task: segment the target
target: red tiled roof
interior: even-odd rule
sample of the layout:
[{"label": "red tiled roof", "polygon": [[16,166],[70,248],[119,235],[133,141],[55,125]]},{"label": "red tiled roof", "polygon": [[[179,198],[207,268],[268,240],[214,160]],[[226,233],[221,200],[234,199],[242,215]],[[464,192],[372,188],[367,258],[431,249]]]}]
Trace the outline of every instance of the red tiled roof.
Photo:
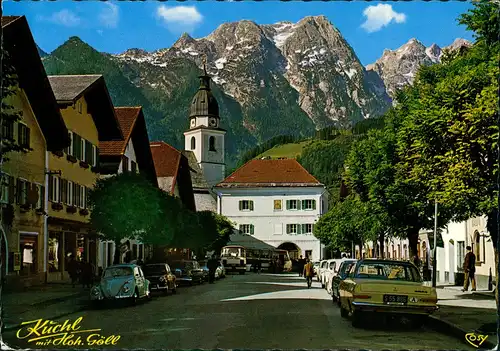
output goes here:
[{"label": "red tiled roof", "polygon": [[223,187],[240,186],[319,186],[322,184],[315,178],[303,167],[294,159],[263,160],[259,159],[255,159],[248,162],[229,176],[222,182],[217,185]]},{"label": "red tiled roof", "polygon": [[175,185],[175,179],[177,176],[181,159],[181,152],[176,149],[168,144],[164,142],[152,142],[150,144],[157,177],[173,177],[172,188],[171,192],[173,192]]},{"label": "red tiled roof", "polygon": [[99,143],[100,147],[100,154],[110,156],[122,155],[125,151],[127,145],[130,138],[136,121],[141,111],[142,107],[115,107],[115,111],[120,128],[124,137],[124,140],[112,141],[105,141]]}]

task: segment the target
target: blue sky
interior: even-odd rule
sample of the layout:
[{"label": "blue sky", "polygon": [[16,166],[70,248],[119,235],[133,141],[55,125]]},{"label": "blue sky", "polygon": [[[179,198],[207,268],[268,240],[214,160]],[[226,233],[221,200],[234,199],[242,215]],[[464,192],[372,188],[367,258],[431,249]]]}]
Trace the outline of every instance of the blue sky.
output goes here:
[{"label": "blue sky", "polygon": [[384,49],[396,49],[412,38],[419,39],[426,47],[434,43],[442,47],[451,44],[458,36],[472,41],[472,34],[456,22],[457,17],[471,8],[470,2],[423,2],[419,1],[407,2],[286,2],[270,1],[218,2],[212,1],[194,2],[173,2],[139,1],[135,2],[65,1],[25,1],[18,2],[3,1],[4,15],[26,15],[36,42],[45,52],[50,52],[62,44],[71,36],[78,36],[97,50],[112,53],[119,53],[131,48],[140,48],[150,51],[171,46],[184,31],[196,38],[206,36],[223,23],[245,19],[252,20],[259,24],[268,24],[284,21],[296,22],[306,16],[325,15],[340,31],[353,48],[364,66],[371,63],[381,56]]}]

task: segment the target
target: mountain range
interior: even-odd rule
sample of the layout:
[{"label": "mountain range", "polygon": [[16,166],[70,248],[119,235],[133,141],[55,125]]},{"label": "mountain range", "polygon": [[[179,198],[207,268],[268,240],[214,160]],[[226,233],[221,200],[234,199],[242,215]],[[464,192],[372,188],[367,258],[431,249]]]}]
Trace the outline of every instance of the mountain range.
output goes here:
[{"label": "mountain range", "polygon": [[[213,81],[212,88],[220,106],[221,126],[227,130],[226,143],[226,157],[229,168],[235,164],[240,153],[277,135],[312,135],[315,130],[332,125],[347,126],[367,118],[374,118],[384,113],[391,105],[395,90],[412,82],[419,66],[438,63],[444,50],[435,45],[426,47],[416,39],[412,39],[396,51],[385,50],[381,58],[365,68],[360,62],[353,49],[334,25],[324,16],[307,17],[296,23],[282,22],[270,25],[260,25],[248,20],[222,24],[207,37],[195,39],[184,33],[171,47],[149,52],[134,48],[117,55],[99,52],[75,36],[48,55],[39,49],[47,74],[104,74],[113,102],[117,106],[144,106],[150,140],[162,140],[178,148],[183,149],[183,133],[188,127],[188,109],[198,86],[198,78],[206,58],[207,70]],[[448,49],[453,49],[471,43],[458,38]]]}]

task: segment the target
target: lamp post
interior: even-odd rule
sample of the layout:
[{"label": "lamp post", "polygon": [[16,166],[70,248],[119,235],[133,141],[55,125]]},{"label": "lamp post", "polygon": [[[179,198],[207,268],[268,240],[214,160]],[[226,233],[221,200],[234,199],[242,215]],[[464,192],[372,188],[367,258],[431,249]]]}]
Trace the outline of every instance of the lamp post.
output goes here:
[{"label": "lamp post", "polygon": [[437,231],[437,222],[438,224],[437,218],[438,210],[437,197],[435,200],[435,207],[434,236],[433,240],[434,242],[433,262],[432,287],[436,287],[437,283]]}]

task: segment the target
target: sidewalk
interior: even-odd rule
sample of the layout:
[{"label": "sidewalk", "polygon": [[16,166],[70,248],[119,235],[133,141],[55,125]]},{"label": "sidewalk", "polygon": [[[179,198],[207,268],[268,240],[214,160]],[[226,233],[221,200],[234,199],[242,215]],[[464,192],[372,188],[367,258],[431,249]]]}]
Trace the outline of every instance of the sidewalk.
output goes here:
[{"label": "sidewalk", "polygon": [[82,310],[87,306],[89,293],[89,289],[83,289],[80,285],[73,288],[71,284],[54,283],[32,288],[28,291],[22,292],[2,293],[2,315],[4,330],[9,330],[16,329],[22,321],[42,319],[56,319]]},{"label": "sidewalk", "polygon": [[495,295],[488,291],[466,292],[462,292],[461,287],[449,286],[437,289],[439,310],[431,316],[431,320],[432,327],[442,333],[450,335],[465,341],[465,334],[470,333],[488,335],[488,339],[481,345],[481,349],[493,349],[496,345],[496,325],[497,317]]}]

